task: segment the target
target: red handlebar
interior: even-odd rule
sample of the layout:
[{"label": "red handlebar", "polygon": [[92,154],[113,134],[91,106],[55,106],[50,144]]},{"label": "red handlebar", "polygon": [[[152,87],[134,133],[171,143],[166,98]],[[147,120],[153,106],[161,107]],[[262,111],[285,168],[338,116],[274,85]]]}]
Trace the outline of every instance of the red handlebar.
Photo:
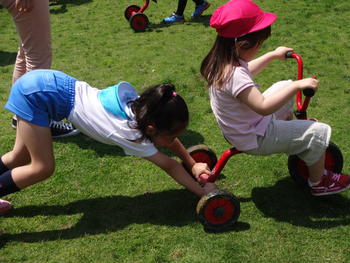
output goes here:
[{"label": "red handlebar", "polygon": [[297,61],[298,65],[298,74],[297,79],[300,80],[303,78],[303,63],[302,59],[300,55],[291,51],[286,53],[286,58],[293,58]]},{"label": "red handlebar", "polygon": [[[302,96],[302,92],[300,91],[297,92],[296,97],[296,102],[297,110],[301,112],[305,112],[305,114],[310,101],[310,99],[314,94],[314,90],[312,89],[306,89],[302,91],[305,96],[304,102],[303,103]],[[300,55],[291,51],[286,53],[286,58],[293,58],[297,61],[298,67],[298,72],[297,79],[299,80],[303,79],[303,63],[302,59]]]},{"label": "red handlebar", "polygon": [[233,148],[227,149],[221,156],[217,162],[212,170],[210,175],[205,174],[201,174],[198,179],[198,182],[203,185],[209,182],[215,182],[220,173],[225,166],[230,157],[231,157],[242,152],[238,151],[234,146]]}]

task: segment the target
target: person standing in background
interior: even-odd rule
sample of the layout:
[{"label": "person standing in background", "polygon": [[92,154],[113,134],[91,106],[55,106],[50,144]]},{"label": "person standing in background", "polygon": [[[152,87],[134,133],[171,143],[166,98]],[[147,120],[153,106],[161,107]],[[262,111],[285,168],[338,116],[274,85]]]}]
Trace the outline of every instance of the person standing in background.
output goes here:
[{"label": "person standing in background", "polygon": [[[0,0],[0,5],[7,9],[12,16],[19,38],[19,47],[14,68],[12,80],[12,84],[16,82],[16,80],[27,72],[36,69],[50,69],[52,61],[51,36],[50,16],[49,7],[49,0]],[[57,122],[52,120],[50,124],[51,132],[53,138],[65,137],[74,135],[80,132],[71,124],[63,121]],[[12,120],[12,127],[16,129],[17,121],[15,115]]]},{"label": "person standing in background", "polygon": [[[186,7],[187,3],[187,0],[178,0],[178,4],[177,11],[169,16],[163,19],[163,23],[167,23],[169,24],[179,22],[184,22],[185,20],[184,15],[184,11]],[[209,8],[210,5],[211,4],[204,0],[192,0],[195,4],[195,9],[193,13],[191,14],[191,18],[195,18],[201,16],[201,15],[205,10]]]}]

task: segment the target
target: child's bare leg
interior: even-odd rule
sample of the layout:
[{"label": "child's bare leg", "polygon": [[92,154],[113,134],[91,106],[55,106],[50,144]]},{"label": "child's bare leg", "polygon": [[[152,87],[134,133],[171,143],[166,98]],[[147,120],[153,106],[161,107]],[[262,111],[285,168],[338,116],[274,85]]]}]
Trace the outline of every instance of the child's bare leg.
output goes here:
[{"label": "child's bare leg", "polygon": [[30,163],[30,156],[28,151],[24,143],[22,138],[18,134],[18,128],[17,131],[15,144],[12,151],[9,152],[3,155],[1,158],[2,161],[7,168],[11,170],[17,167],[25,165]]},{"label": "child's bare leg", "polygon": [[324,174],[325,165],[324,167],[325,161],[325,152],[318,161],[314,164],[308,167],[309,173],[309,179],[311,183],[316,183],[321,181]]},{"label": "child's bare leg", "polygon": [[44,127],[33,124],[18,118],[17,135],[19,138],[18,142],[23,143],[30,156],[31,163],[27,165],[17,167],[12,170],[12,177],[14,182],[19,189],[22,189],[45,179],[49,177],[53,173],[55,165],[54,161],[52,137],[49,127]]}]

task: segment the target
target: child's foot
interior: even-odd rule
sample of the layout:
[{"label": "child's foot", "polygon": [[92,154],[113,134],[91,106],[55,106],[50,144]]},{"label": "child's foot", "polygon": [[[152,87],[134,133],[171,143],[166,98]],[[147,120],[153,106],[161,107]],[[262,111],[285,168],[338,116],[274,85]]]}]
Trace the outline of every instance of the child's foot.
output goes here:
[{"label": "child's foot", "polygon": [[173,14],[168,17],[167,17],[163,19],[163,23],[169,23],[184,22],[184,16],[176,15],[178,14],[173,13]]},{"label": "child's foot", "polygon": [[74,126],[72,123],[63,121],[57,121],[51,120],[50,122],[50,126],[52,137],[53,138],[60,138],[74,136],[80,133],[80,131],[74,127]]},{"label": "child's foot", "polygon": [[12,207],[11,203],[8,201],[0,199],[0,215],[3,214],[7,213]]},{"label": "child's foot", "polygon": [[[59,138],[72,136],[76,135],[80,133],[80,131],[74,127],[74,125],[68,122],[63,121],[57,121],[51,120],[50,122],[50,126],[52,137],[53,138]],[[17,117],[15,116],[13,116],[11,125],[13,129],[16,129],[17,127]]]},{"label": "child's foot", "polygon": [[209,8],[210,5],[211,4],[205,1],[203,3],[195,7],[195,9],[191,16],[192,18],[199,17],[205,10]]},{"label": "child's foot", "polygon": [[313,186],[311,186],[311,194],[317,196],[328,195],[338,193],[346,190],[350,188],[350,176],[345,174],[337,174],[327,170],[327,174],[323,176],[323,177],[322,181],[318,184]]}]

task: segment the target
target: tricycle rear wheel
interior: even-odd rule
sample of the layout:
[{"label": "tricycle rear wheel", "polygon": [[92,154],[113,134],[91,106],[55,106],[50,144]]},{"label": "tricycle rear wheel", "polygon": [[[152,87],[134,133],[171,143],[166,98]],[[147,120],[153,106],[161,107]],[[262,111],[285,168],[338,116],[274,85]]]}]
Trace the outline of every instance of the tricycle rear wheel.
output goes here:
[{"label": "tricycle rear wheel", "polygon": [[133,13],[137,13],[141,8],[139,6],[135,5],[131,5],[127,6],[127,7],[124,12],[124,15],[127,21],[129,21],[129,20]]},{"label": "tricycle rear wheel", "polygon": [[[308,182],[309,174],[308,169],[304,161],[302,161],[299,157],[295,155],[291,155],[288,159],[288,166],[289,172],[294,181],[299,185],[303,187],[309,187]],[[335,173],[340,173],[343,168],[343,156],[341,151],[337,145],[330,141],[328,148],[326,150],[325,169],[331,171]]]}]

